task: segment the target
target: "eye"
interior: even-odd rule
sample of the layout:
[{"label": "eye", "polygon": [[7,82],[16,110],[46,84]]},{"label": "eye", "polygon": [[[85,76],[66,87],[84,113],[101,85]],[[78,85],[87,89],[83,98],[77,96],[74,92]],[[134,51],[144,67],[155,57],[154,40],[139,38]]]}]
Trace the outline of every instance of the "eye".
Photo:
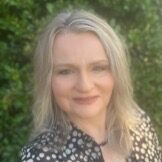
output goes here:
[{"label": "eye", "polygon": [[108,71],[109,69],[108,65],[96,65],[91,69],[94,71],[99,72]]},{"label": "eye", "polygon": [[74,72],[70,69],[62,69],[58,71],[58,74],[63,75],[67,75],[72,73]]}]

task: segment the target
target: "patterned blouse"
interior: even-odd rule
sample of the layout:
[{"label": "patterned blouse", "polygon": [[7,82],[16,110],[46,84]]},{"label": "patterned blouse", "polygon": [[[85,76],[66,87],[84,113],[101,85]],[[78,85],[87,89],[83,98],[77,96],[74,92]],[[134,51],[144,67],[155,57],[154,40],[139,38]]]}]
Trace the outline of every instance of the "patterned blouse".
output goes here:
[{"label": "patterned blouse", "polygon": [[[67,141],[65,145],[61,151],[59,151],[54,147],[55,141],[59,140],[59,137],[53,136],[55,135],[51,132],[46,132],[40,135],[33,141],[22,149],[21,154],[21,162],[104,162],[100,147],[91,137],[86,134],[76,127],[72,125],[71,127],[70,134],[67,138]],[[131,137],[133,144],[133,148],[131,153],[128,158],[127,156],[126,162],[162,162],[162,154],[156,134],[153,128],[149,117],[144,113],[143,112],[140,116],[142,122],[141,123],[138,127],[138,129],[136,133],[132,133]]]}]

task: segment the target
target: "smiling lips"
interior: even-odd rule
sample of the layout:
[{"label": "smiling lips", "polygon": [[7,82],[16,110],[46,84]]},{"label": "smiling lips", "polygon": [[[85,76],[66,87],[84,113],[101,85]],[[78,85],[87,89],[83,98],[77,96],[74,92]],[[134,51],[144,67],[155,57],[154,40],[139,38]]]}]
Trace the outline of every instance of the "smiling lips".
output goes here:
[{"label": "smiling lips", "polygon": [[75,97],[74,100],[77,104],[86,105],[91,104],[95,102],[97,100],[98,96],[91,96],[89,97]]}]

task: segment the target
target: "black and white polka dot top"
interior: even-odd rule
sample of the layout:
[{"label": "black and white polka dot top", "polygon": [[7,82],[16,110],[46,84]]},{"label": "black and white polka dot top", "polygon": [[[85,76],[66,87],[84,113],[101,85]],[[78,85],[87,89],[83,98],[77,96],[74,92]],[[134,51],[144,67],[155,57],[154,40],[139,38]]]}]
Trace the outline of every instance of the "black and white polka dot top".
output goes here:
[{"label": "black and white polka dot top", "polygon": [[[59,137],[55,137],[53,133],[51,132],[46,132],[37,137],[36,139],[22,149],[21,156],[21,162],[104,162],[100,147],[91,137],[86,134],[76,127],[72,125],[70,134],[67,139],[67,141],[64,147],[59,151],[52,146],[55,146],[55,141],[59,141]],[[156,134],[152,125],[149,117],[144,114],[146,113],[142,113],[141,116],[141,123],[138,127],[138,131],[135,133],[132,132],[131,138],[133,143],[133,148],[131,153],[127,159],[124,161],[129,162],[162,162],[162,154]]]}]

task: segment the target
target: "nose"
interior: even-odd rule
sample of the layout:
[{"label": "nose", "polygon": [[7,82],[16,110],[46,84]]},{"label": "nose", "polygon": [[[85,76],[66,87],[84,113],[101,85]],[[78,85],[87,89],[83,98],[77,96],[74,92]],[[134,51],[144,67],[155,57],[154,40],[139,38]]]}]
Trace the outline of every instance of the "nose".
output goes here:
[{"label": "nose", "polygon": [[93,88],[94,86],[93,79],[91,75],[87,72],[81,72],[78,74],[76,86],[77,91],[84,93],[90,92]]}]

